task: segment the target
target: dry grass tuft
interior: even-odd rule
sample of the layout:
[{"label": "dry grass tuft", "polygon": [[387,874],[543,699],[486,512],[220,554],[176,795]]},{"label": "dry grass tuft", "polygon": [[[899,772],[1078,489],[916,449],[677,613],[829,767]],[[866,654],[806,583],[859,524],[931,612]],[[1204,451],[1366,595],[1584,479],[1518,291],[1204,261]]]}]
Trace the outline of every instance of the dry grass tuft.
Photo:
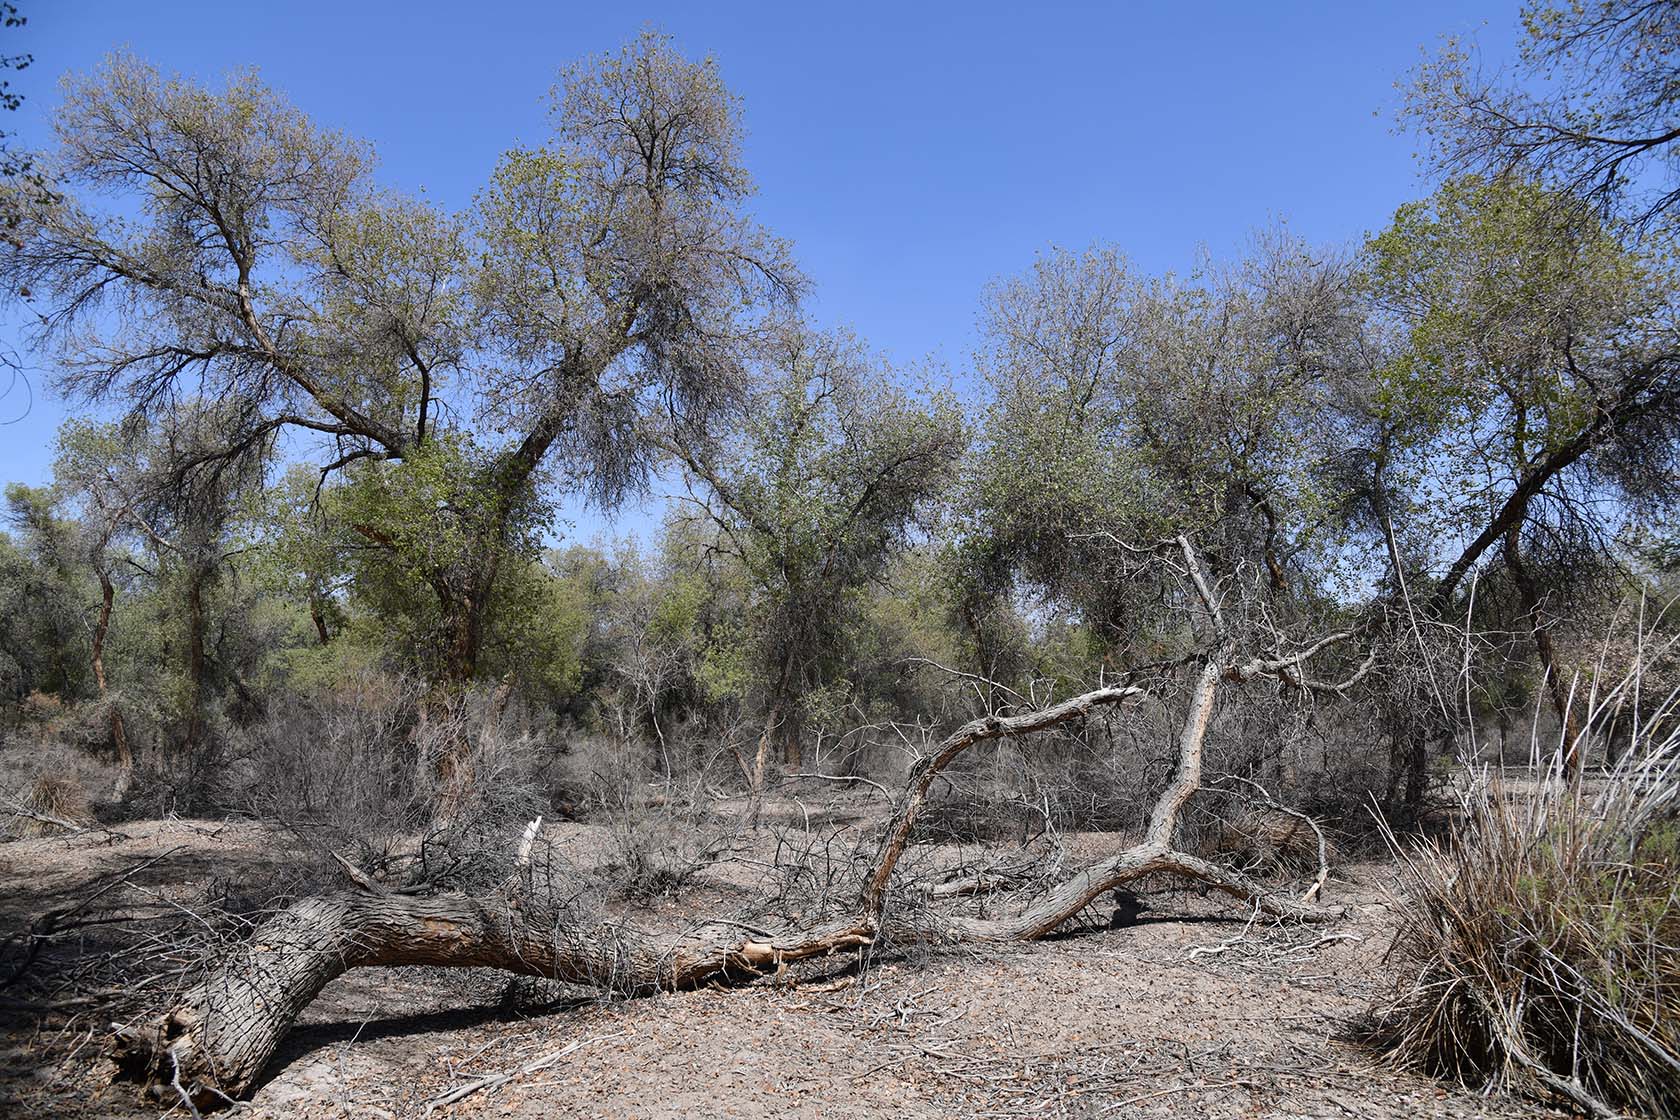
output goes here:
[{"label": "dry grass tuft", "polygon": [[[1591,1114],[1680,1115],[1680,737],[1670,730],[1657,742],[1636,742],[1603,781],[1567,777],[1560,761],[1528,788],[1493,777],[1463,797],[1463,821],[1449,837],[1407,851],[1388,837],[1401,862],[1404,891],[1396,901],[1401,924],[1389,959],[1399,972],[1397,990],[1374,1017],[1376,1042],[1398,1062],[1471,1085],[1560,1094]],[[1645,726],[1656,729],[1675,706],[1672,698]]]},{"label": "dry grass tuft", "polygon": [[29,809],[38,814],[42,831],[55,831],[65,826],[54,821],[78,827],[90,819],[88,794],[77,774],[47,771],[39,774],[31,787],[27,803]]},{"label": "dry grass tuft", "polygon": [[91,790],[109,788],[111,769],[75,750],[58,745],[32,742],[15,744],[0,754],[0,840],[47,836],[76,831],[91,824],[94,819]]},{"label": "dry grass tuft", "polygon": [[[1207,856],[1217,857],[1255,874],[1297,876],[1310,874],[1319,868],[1318,835],[1302,816],[1255,805],[1219,822],[1201,846]],[[1326,855],[1333,863],[1337,855],[1332,848]]]}]

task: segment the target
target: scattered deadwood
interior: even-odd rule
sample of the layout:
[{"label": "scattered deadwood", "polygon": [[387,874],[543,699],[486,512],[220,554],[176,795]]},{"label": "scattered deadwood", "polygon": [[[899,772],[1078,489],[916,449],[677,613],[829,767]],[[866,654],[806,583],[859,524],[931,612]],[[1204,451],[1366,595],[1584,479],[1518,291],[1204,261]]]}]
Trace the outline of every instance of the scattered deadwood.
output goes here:
[{"label": "scattered deadwood", "polygon": [[861,949],[883,939],[949,941],[1031,941],[1054,931],[1103,894],[1148,875],[1166,873],[1195,880],[1275,917],[1316,921],[1341,915],[1341,911],[1278,895],[1247,876],[1173,847],[1175,829],[1186,802],[1201,786],[1205,736],[1221,685],[1265,674],[1301,679],[1306,658],[1329,643],[1320,643],[1302,654],[1235,664],[1233,644],[1190,544],[1176,540],[1215,642],[1199,670],[1180,735],[1175,776],[1155,803],[1143,841],[1062,881],[1017,915],[995,918],[896,914],[890,904],[893,877],[935,778],[958,756],[980,742],[1038,732],[1146,695],[1134,686],[1099,688],[1041,710],[981,717],[962,726],[916,763],[889,819],[852,915],[829,924],[768,934],[726,922],[670,939],[649,938],[613,924],[581,929],[532,906],[518,894],[516,875],[505,890],[489,896],[384,894],[368,889],[302,900],[260,927],[251,939],[226,955],[205,980],[150,1023],[118,1030],[114,1046],[120,1069],[161,1100],[204,1107],[247,1094],[298,1015],[332,979],[353,968],[380,965],[487,967],[630,995],[752,981],[802,960]]},{"label": "scattered deadwood", "polygon": [[[1250,779],[1237,775],[1222,775],[1220,780],[1241,782],[1257,793],[1269,810],[1289,817],[1300,822],[1313,834],[1316,850],[1316,874],[1313,882],[1302,896],[1301,901],[1309,904],[1319,896],[1328,878],[1330,868],[1328,839],[1318,821],[1308,814],[1277,802],[1264,787]],[[1216,787],[1209,787],[1210,792],[1229,792]]]},{"label": "scattered deadwood", "polygon": [[474,1078],[428,1101],[424,1115],[429,1117],[436,1109],[453,1105],[475,1093],[486,1090],[493,1093],[502,1086],[515,1080],[550,1068],[562,1059],[592,1044],[618,1037],[617,1035],[603,1035],[572,1042],[561,1048],[526,1062],[508,1071]]}]

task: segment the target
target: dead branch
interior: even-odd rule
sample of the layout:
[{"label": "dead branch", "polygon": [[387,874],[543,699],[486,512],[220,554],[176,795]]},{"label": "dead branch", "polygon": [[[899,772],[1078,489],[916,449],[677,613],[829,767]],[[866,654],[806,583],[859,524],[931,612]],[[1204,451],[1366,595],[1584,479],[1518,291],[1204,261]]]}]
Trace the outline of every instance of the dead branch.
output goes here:
[{"label": "dead branch", "polygon": [[[1260,915],[1319,920],[1342,913],[1278,895],[1238,872],[1177,849],[1173,842],[1183,807],[1200,787],[1206,734],[1222,684],[1246,679],[1232,661],[1235,644],[1193,547],[1182,535],[1174,541],[1215,641],[1203,657],[1180,732],[1174,776],[1154,804],[1143,841],[1052,886],[1018,914],[997,918],[928,915],[913,907],[891,908],[893,878],[934,781],[953,761],[978,743],[1039,732],[1147,694],[1137,686],[1099,688],[1041,710],[978,717],[955,730],[914,764],[865,874],[854,912],[817,927],[727,937],[717,924],[670,939],[653,938],[616,924],[582,928],[518,894],[519,875],[486,897],[449,893],[423,897],[362,891],[304,899],[271,920],[214,966],[208,977],[147,1026],[119,1031],[115,1046],[120,1067],[157,1097],[205,1106],[247,1093],[298,1015],[330,981],[351,968],[379,965],[488,967],[629,995],[753,981],[797,961],[874,946],[884,933],[900,940],[974,941],[1032,940],[1054,931],[1104,893],[1150,874],[1167,873],[1198,881],[1244,902]],[[1329,639],[1283,661],[1300,666]]]},{"label": "dead branch", "polygon": [[1313,833],[1316,839],[1318,867],[1314,882],[1301,898],[1302,903],[1312,903],[1321,892],[1329,875],[1328,842],[1319,823],[1308,814],[1277,802],[1267,790],[1256,781],[1236,775],[1223,775],[1220,780],[1238,781],[1252,788],[1263,798],[1268,808],[1302,821]]},{"label": "dead branch", "polygon": [[904,791],[884,833],[872,871],[867,878],[861,905],[864,915],[878,919],[886,898],[887,886],[902,855],[931,786],[938,774],[961,754],[978,743],[1006,736],[1027,734],[1081,718],[1098,706],[1118,703],[1145,694],[1139,687],[1103,688],[1077,696],[1046,709],[1009,716],[988,715],[969,722],[947,737],[932,754],[922,757],[912,769]]},{"label": "dead branch", "polygon": [[550,1068],[560,1060],[591,1044],[614,1038],[618,1035],[602,1035],[587,1039],[579,1040],[502,1073],[486,1075],[470,1080],[427,1102],[424,1116],[430,1116],[436,1109],[454,1104],[481,1090],[495,1091],[509,1082]]},{"label": "dead branch", "polygon": [[870,944],[874,931],[852,920],[779,938],[660,942],[612,925],[593,929],[557,928],[552,916],[526,910],[517,897],[478,898],[452,893],[423,898],[355,892],[304,899],[272,919],[218,964],[209,978],[184,994],[170,1010],[146,1026],[118,1031],[114,1053],[125,1074],[140,1078],[161,1099],[177,1079],[200,1108],[247,1092],[298,1015],[332,979],[356,967],[423,964],[446,967],[488,967],[631,995],[753,980],[790,962]]},{"label": "dead branch", "polygon": [[867,785],[887,797],[892,798],[892,792],[879,783],[865,777],[854,775],[835,775],[806,771],[783,774],[783,778],[794,779],[807,779],[834,782],[846,782]]}]

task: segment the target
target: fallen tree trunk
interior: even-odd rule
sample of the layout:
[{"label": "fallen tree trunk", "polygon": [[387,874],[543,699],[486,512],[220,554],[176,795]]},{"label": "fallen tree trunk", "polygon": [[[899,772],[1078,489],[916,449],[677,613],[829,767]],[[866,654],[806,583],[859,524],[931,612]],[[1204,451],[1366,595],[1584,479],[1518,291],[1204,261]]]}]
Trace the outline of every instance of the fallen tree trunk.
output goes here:
[{"label": "fallen tree trunk", "polygon": [[614,925],[582,930],[526,903],[515,891],[481,898],[460,894],[392,895],[360,876],[362,891],[305,899],[272,919],[162,1015],[142,1027],[119,1030],[114,1047],[122,1073],[140,1080],[158,1099],[188,1101],[195,1109],[247,1094],[300,1012],[334,979],[351,968],[381,965],[483,967],[564,981],[626,995],[686,989],[709,983],[747,983],[794,962],[875,944],[883,934],[900,941],[1009,941],[1037,939],[1053,932],[1104,893],[1151,874],[1168,873],[1199,881],[1280,919],[1323,920],[1343,912],[1281,896],[1242,874],[1173,847],[1179,813],[1200,786],[1204,740],[1220,687],[1265,673],[1294,674],[1321,644],[1296,657],[1232,664],[1233,645],[1188,541],[1177,539],[1216,642],[1199,670],[1179,739],[1176,773],[1155,804],[1143,842],[1079,872],[1035,899],[1021,914],[1000,918],[894,914],[889,906],[893,876],[933,782],[942,769],[978,742],[1039,731],[1146,694],[1133,686],[1096,689],[1045,709],[1008,716],[987,715],[961,726],[915,765],[885,829],[853,915],[821,927],[742,937],[715,933],[661,941]]},{"label": "fallen tree trunk", "polygon": [[[304,899],[268,922],[250,940],[219,962],[211,978],[184,994],[167,1013],[141,1027],[119,1029],[113,1050],[124,1075],[142,1082],[159,1100],[184,1099],[201,1108],[248,1094],[297,1017],[333,979],[356,967],[405,965],[493,968],[515,974],[553,979],[629,996],[751,982],[795,962],[863,948],[881,935],[880,920],[863,916],[819,928],[766,936],[660,942],[607,924],[589,932],[527,917],[515,899],[446,894],[432,896],[378,895],[360,891]],[[1152,873],[1175,873],[1206,883],[1278,917],[1318,921],[1341,913],[1277,896],[1251,880],[1196,856],[1143,844],[1070,877],[1020,915],[992,920],[953,916],[911,924],[889,921],[888,935],[899,941],[1009,941],[1037,939],[1051,933],[1104,893]]]},{"label": "fallen tree trunk", "polygon": [[142,1028],[119,1030],[114,1050],[123,1073],[143,1081],[155,1097],[187,1099],[200,1108],[247,1093],[298,1016],[331,980],[356,967],[401,965],[494,968],[521,975],[549,978],[629,995],[692,988],[714,981],[740,984],[786,963],[869,944],[873,932],[854,923],[839,923],[788,938],[746,938],[666,944],[634,937],[614,925],[586,931],[528,918],[516,898],[477,898],[457,893],[431,896],[379,895],[361,891],[303,899],[262,926],[251,939],[220,962],[211,977],[183,995],[167,1013]]}]

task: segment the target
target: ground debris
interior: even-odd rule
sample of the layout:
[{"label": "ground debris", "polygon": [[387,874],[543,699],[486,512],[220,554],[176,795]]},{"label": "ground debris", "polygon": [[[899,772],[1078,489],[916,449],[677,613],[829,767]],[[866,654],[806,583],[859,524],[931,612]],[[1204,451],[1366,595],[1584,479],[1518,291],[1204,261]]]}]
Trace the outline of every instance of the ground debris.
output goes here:
[{"label": "ground debris", "polygon": [[[242,1120],[459,1117],[901,1117],[1486,1117],[1492,1120],[1539,1114],[1517,1103],[1486,1100],[1376,1066],[1364,1051],[1340,1039],[1369,1001],[1387,939],[1379,866],[1347,869],[1350,917],[1328,928],[1271,923],[1189,892],[1158,901],[1135,926],[1113,931],[1097,921],[1038,944],[963,946],[826,966],[750,991],[699,991],[626,1002],[546,990],[535,1006],[508,999],[506,978],[444,969],[371,967],[342,976],[309,1010],[251,1100],[231,1111]],[[260,828],[159,822],[125,826],[135,838],[106,846],[39,841],[0,849],[0,869],[42,893],[9,896],[13,928],[56,897],[181,847],[145,872],[131,901],[191,899],[274,849]],[[0,1115],[82,1117],[157,1116],[157,1111],[107,1084],[95,1002],[8,1012],[0,1064]],[[61,986],[26,989],[32,998],[79,998]],[[85,962],[75,976],[82,995],[100,990]],[[581,849],[592,843],[592,825],[566,824]],[[1068,838],[1075,850],[1109,843],[1095,835]],[[144,934],[166,954],[165,923]],[[715,893],[690,905],[715,907]]]}]

